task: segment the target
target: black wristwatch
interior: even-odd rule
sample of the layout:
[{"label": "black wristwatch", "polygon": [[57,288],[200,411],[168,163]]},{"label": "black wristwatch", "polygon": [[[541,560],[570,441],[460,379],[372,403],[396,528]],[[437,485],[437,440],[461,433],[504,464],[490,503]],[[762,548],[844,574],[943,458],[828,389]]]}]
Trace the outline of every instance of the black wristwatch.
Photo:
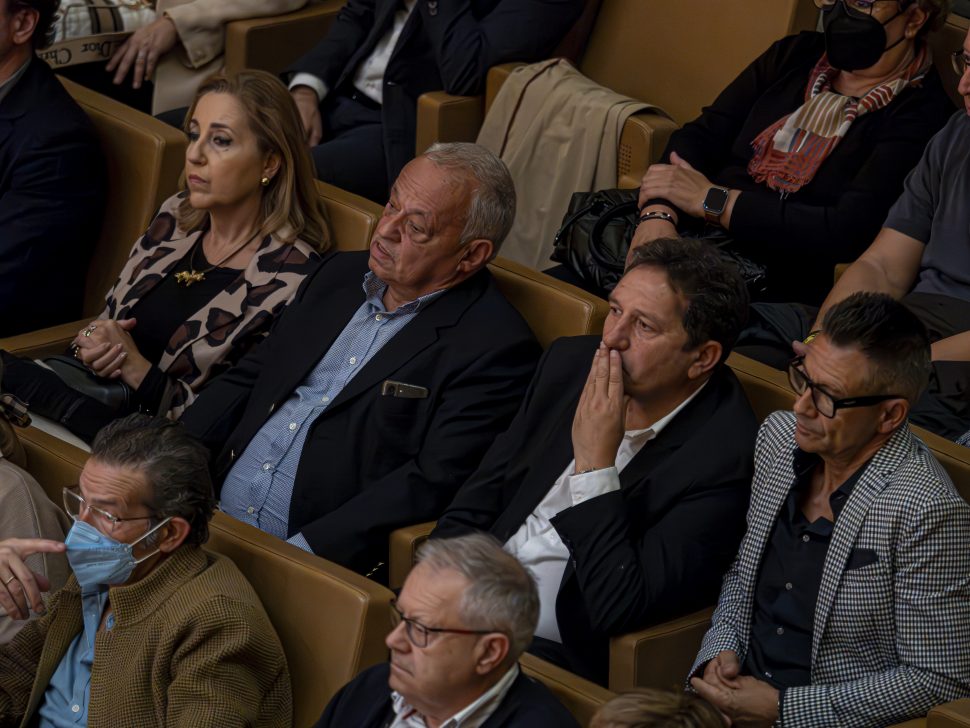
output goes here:
[{"label": "black wristwatch", "polygon": [[703,208],[707,222],[715,225],[720,224],[720,218],[726,206],[729,195],[729,189],[715,186],[709,189],[703,202]]}]

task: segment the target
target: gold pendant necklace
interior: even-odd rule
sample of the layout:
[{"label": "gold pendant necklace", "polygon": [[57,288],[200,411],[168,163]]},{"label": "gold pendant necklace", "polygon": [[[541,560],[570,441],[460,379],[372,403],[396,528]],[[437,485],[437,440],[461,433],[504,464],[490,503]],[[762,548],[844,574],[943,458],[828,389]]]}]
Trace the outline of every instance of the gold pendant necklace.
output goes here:
[{"label": "gold pendant necklace", "polygon": [[189,263],[189,270],[184,270],[176,273],[175,278],[178,284],[188,287],[195,283],[201,282],[205,280],[205,275],[221,265],[230,258],[248,245],[259,233],[258,229],[254,234],[247,239],[243,244],[233,249],[225,256],[216,263],[203,270],[195,270],[194,261],[196,250],[203,247],[204,232],[198,243],[193,248]]}]

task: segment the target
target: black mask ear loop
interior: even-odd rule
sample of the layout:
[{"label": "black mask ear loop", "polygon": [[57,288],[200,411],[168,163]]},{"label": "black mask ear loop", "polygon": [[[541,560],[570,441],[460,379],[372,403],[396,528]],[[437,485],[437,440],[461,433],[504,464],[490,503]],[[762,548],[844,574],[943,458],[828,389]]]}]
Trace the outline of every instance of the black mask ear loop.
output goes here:
[{"label": "black mask ear loop", "polygon": [[[883,53],[887,52],[898,45],[906,39],[905,27],[903,33],[899,39],[884,48]],[[891,22],[906,12],[906,8],[901,8],[898,12],[881,24],[884,28]]]}]

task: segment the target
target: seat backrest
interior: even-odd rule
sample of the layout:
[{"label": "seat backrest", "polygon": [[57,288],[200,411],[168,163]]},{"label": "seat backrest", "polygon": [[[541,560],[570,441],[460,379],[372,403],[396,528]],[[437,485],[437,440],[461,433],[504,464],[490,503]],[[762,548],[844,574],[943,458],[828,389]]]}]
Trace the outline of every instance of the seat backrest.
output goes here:
[{"label": "seat backrest", "polygon": [[934,63],[940,75],[945,88],[951,98],[958,107],[962,108],[963,100],[957,90],[957,85],[959,78],[952,68],[951,59],[952,52],[961,49],[970,25],[970,19],[951,13],[943,27],[929,35],[929,44],[933,54]]},{"label": "seat backrest", "polygon": [[596,710],[615,696],[612,692],[601,686],[584,679],[570,672],[526,652],[520,658],[520,665],[524,673],[543,683],[569,711],[581,726],[587,726]]},{"label": "seat backrest", "polygon": [[84,291],[84,315],[93,316],[103,311],[105,294],[114,283],[135,241],[145,230],[153,214],[165,199],[176,191],[179,176],[184,168],[186,137],[181,131],[123,104],[63,78],[61,82],[92,120],[100,141],[107,171],[107,200],[102,230],[89,266]]},{"label": "seat backrest", "polygon": [[545,349],[558,337],[601,333],[608,306],[606,301],[571,285],[512,261],[497,257],[489,265],[489,269],[495,278],[498,288],[527,322],[541,346]]},{"label": "seat backrest", "polygon": [[[727,362],[738,377],[759,420],[763,420],[771,412],[779,410],[791,410],[795,396],[788,383],[785,373],[733,352]],[[912,430],[930,449],[946,470],[960,496],[970,503],[970,449],[952,442],[921,427],[913,426]]]},{"label": "seat backrest", "polygon": [[332,239],[337,250],[347,251],[364,250],[368,248],[375,228],[383,210],[381,206],[369,200],[318,180],[316,183],[318,192],[327,210]]},{"label": "seat backrest", "polygon": [[598,83],[622,94],[660,106],[680,125],[695,118],[739,72],[777,40],[798,30],[814,28],[818,12],[812,0],[603,0],[580,66],[581,71]]},{"label": "seat backrest", "polygon": [[284,648],[293,685],[295,726],[313,725],[334,694],[364,668],[388,660],[384,639],[390,629],[390,599],[394,596],[388,589],[344,568],[313,555],[217,511],[210,525],[210,538],[205,548],[230,557],[253,586],[261,600]]}]

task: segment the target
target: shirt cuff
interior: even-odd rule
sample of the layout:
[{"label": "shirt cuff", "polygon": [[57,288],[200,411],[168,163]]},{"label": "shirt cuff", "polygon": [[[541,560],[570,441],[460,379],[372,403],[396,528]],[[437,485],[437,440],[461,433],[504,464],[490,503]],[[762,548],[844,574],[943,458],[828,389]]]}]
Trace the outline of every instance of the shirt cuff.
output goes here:
[{"label": "shirt cuff", "polygon": [[298,72],[293,76],[288,85],[288,89],[292,91],[297,86],[306,86],[312,89],[316,94],[318,98],[318,103],[322,101],[326,96],[328,92],[327,86],[322,79],[312,74],[304,72]]},{"label": "shirt cuff", "polygon": [[313,553],[312,548],[306,540],[302,533],[299,532],[287,540],[287,543],[294,545],[309,553]]},{"label": "shirt cuff", "polygon": [[596,470],[585,473],[568,476],[568,485],[573,507],[597,496],[621,489],[618,471],[615,466],[605,468]]}]

